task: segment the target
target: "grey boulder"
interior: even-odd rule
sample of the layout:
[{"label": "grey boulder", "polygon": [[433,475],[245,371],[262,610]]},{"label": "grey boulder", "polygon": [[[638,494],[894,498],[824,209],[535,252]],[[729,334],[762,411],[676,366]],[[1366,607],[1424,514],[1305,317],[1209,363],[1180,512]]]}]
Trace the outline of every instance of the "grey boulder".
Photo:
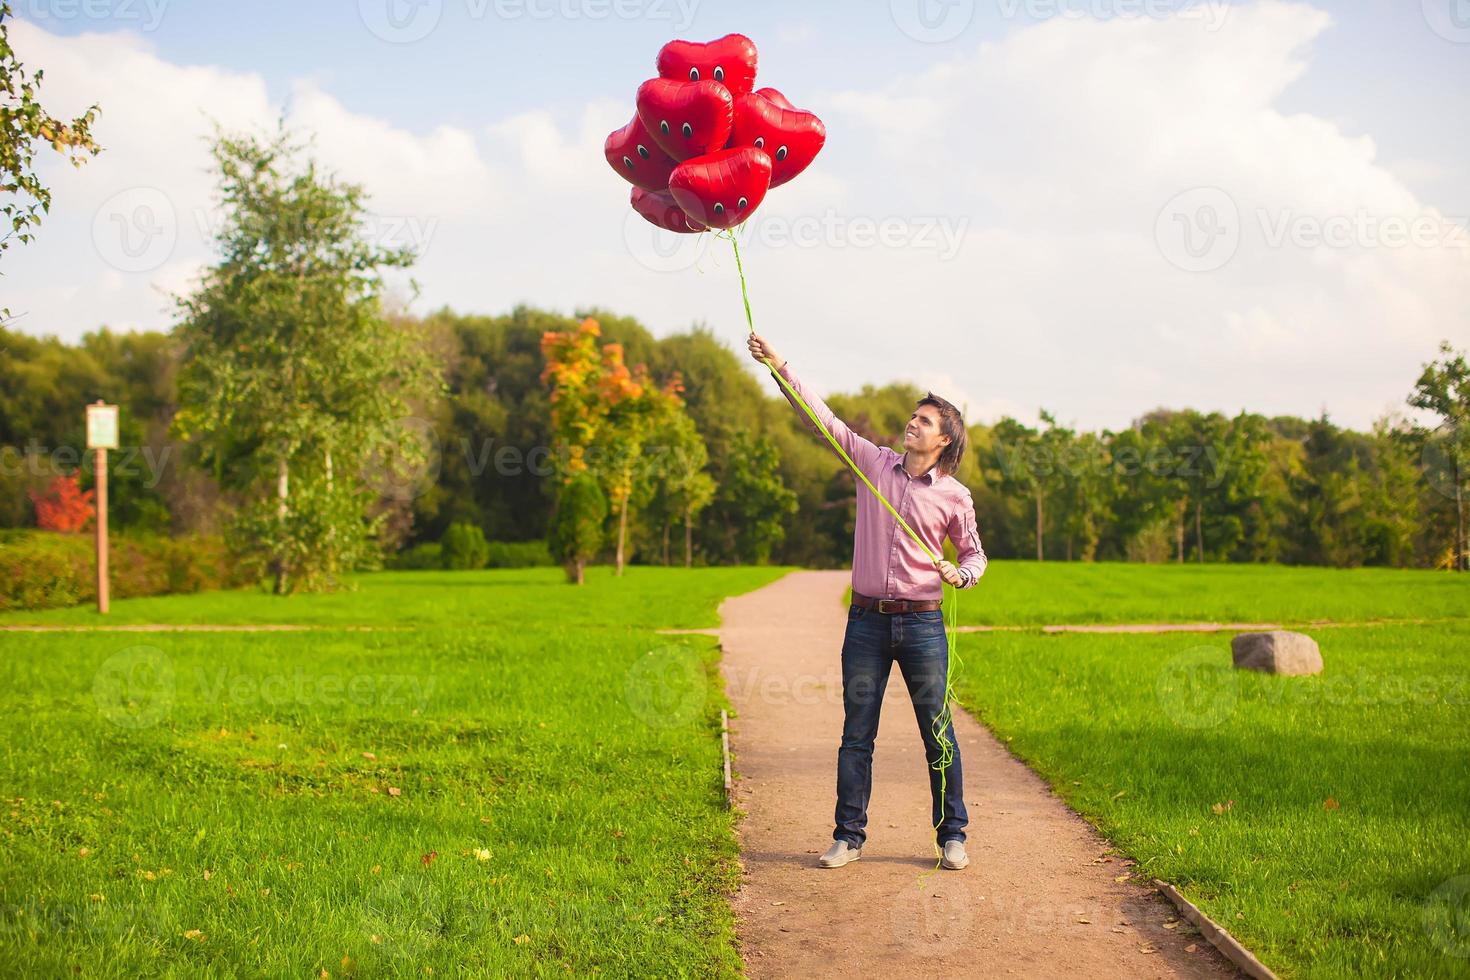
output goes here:
[{"label": "grey boulder", "polygon": [[1322,673],[1323,661],[1317,642],[1308,636],[1294,631],[1274,630],[1272,631],[1242,633],[1232,638],[1233,667],[1283,675],[1308,675]]}]

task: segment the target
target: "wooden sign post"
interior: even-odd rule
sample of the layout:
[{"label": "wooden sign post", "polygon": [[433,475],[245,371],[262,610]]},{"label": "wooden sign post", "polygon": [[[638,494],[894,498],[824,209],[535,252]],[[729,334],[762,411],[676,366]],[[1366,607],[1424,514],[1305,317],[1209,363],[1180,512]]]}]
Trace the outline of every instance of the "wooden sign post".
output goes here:
[{"label": "wooden sign post", "polygon": [[118,448],[118,406],[105,404],[101,399],[86,407],[87,448],[96,450],[95,472],[96,488],[95,498],[96,516],[97,584],[96,588],[98,613],[108,613],[109,599],[107,504],[107,450]]}]

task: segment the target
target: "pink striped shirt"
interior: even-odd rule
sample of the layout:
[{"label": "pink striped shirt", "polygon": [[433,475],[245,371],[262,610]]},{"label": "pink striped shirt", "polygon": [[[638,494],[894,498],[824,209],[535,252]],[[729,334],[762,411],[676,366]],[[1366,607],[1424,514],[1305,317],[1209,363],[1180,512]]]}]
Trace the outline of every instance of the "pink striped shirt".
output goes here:
[{"label": "pink striped shirt", "polygon": [[[955,543],[958,569],[964,580],[961,588],[971,588],[984,572],[988,562],[978,533],[971,491],[951,475],[939,475],[936,467],[912,478],[903,467],[904,455],[857,435],[830,411],[825,402],[806,388],[791,371],[789,361],[780,368],[780,375],[797,391],[855,463],[934,553],[941,556],[945,536]],[[874,598],[941,599],[944,582],[931,560],[865,486],[858,484],[853,556],[852,585],[854,591]],[[781,390],[813,432],[818,431],[783,386]]]}]

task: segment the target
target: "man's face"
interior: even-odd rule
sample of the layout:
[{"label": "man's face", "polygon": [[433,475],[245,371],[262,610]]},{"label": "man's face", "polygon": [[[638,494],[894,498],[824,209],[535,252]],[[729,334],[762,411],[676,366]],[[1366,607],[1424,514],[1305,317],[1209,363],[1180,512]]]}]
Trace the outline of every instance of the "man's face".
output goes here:
[{"label": "man's face", "polygon": [[915,410],[906,427],[904,442],[905,449],[924,454],[940,450],[949,443],[950,439],[942,431],[939,410],[930,405],[922,405]]}]

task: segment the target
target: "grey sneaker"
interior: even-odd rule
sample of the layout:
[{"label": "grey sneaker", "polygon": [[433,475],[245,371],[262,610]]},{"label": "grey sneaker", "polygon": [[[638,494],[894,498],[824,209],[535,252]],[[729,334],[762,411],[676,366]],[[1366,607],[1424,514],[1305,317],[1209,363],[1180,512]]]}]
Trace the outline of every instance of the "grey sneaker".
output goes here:
[{"label": "grey sneaker", "polygon": [[943,849],[942,866],[947,869],[956,870],[965,868],[970,861],[965,851],[963,842],[954,839],[944,842]]},{"label": "grey sneaker", "polygon": [[859,859],[861,855],[861,849],[851,847],[847,841],[837,840],[819,860],[819,865],[824,868],[836,868]]}]

